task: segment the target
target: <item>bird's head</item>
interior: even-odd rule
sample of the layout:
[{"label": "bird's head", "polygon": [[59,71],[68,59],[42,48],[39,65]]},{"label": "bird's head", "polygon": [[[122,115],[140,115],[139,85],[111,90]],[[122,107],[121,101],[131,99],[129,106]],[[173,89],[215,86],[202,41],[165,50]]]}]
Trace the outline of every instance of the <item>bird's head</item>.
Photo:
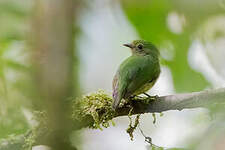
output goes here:
[{"label": "bird's head", "polygon": [[133,55],[149,55],[158,56],[159,54],[159,52],[157,48],[151,43],[147,41],[143,40],[136,40],[131,43],[129,44],[124,44],[124,46],[129,47],[131,50]]}]

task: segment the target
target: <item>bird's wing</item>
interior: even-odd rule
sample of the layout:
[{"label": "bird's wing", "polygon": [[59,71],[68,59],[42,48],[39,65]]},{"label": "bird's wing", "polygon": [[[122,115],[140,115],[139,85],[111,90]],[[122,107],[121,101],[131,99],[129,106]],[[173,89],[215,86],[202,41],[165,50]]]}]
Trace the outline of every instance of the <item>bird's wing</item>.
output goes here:
[{"label": "bird's wing", "polygon": [[126,60],[122,63],[119,69],[114,77],[113,82],[113,107],[115,110],[118,106],[122,98],[127,98],[131,96],[134,92],[140,88],[145,84],[149,82],[154,79],[157,73],[158,75],[159,65],[158,67],[155,63],[147,62],[150,61],[142,57],[135,57],[131,56]]},{"label": "bird's wing", "polygon": [[153,80],[159,75],[160,69],[157,63],[149,62],[143,58],[135,58],[128,64],[126,65],[129,67],[125,67],[128,69],[124,69],[127,71],[123,72],[121,72],[121,74],[123,73],[123,78],[122,80],[126,81],[127,84],[125,90],[124,98],[128,98],[129,97],[142,87],[144,85],[149,82]]}]

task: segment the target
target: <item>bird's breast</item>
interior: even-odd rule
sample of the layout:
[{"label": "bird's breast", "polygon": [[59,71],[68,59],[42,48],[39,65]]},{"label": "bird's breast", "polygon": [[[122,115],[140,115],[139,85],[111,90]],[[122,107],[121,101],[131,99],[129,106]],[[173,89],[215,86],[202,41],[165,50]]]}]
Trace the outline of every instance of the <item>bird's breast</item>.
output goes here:
[{"label": "bird's breast", "polygon": [[145,84],[135,91],[133,95],[138,95],[143,93],[151,89],[155,83],[157,81],[155,80],[151,82],[149,82]]}]

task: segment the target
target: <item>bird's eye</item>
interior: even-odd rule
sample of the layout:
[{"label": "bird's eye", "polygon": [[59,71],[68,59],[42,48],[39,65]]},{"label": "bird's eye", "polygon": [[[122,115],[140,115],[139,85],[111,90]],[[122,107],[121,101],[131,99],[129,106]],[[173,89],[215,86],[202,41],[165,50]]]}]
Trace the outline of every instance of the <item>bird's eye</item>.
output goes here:
[{"label": "bird's eye", "polygon": [[137,47],[139,48],[137,49],[143,49],[143,45],[141,44],[140,43]]}]

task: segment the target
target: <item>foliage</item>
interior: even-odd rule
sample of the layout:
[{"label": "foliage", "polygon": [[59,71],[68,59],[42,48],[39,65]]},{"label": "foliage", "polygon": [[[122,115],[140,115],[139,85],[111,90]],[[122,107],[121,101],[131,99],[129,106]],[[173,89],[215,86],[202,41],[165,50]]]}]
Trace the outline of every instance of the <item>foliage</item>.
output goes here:
[{"label": "foliage", "polygon": [[25,35],[27,26],[26,22],[28,18],[29,6],[28,4],[24,8],[23,1],[4,0],[0,2],[0,18],[1,22],[0,27],[0,104],[1,102],[0,111],[0,138],[5,137],[10,134],[20,134],[25,132],[29,127],[25,118],[22,112],[22,105],[30,103],[24,97],[25,95],[21,93],[21,90],[25,90],[28,86],[29,80],[28,72],[29,68],[25,61],[27,55],[25,47]]},{"label": "foliage", "polygon": [[[202,74],[196,71],[191,68],[188,62],[188,51],[191,45],[195,38],[193,38],[196,34],[198,27],[201,27],[203,22],[212,16],[219,14],[224,10],[212,1],[203,1],[201,0],[197,1],[193,0],[189,1],[180,0],[182,1],[172,0],[141,0],[143,1],[135,0],[123,0],[122,5],[126,15],[131,23],[135,28],[139,34],[142,39],[148,40],[158,45],[160,49],[162,54],[165,53],[168,55],[163,58],[163,63],[170,68],[173,76],[173,80],[175,88],[177,92],[184,92],[199,91],[205,88],[209,85],[208,81],[204,78]],[[180,24],[181,31],[174,31],[170,29],[169,22],[169,18],[171,15],[176,16]],[[201,4],[201,7],[195,7]],[[172,58],[168,58],[169,55]],[[191,80],[193,82],[188,82]],[[199,84],[192,84],[197,83]]]},{"label": "foliage", "polygon": [[[138,33],[141,38],[150,41],[158,46],[161,51],[162,57],[162,64],[170,68],[176,92],[184,92],[199,91],[211,86],[202,74],[191,66],[188,59],[189,55],[189,50],[196,39],[200,39],[205,46],[209,41],[213,41],[219,37],[223,37],[224,31],[223,25],[217,28],[221,29],[215,33],[208,32],[208,25],[218,27],[215,20],[224,19],[224,6],[220,5],[219,1],[207,0],[127,0],[121,0],[122,7],[128,19]],[[38,126],[33,126],[25,116],[27,115],[26,110],[32,106],[32,109],[39,106],[33,106],[31,99],[40,99],[35,93],[34,85],[31,75],[32,70],[30,66],[30,51],[27,34],[29,29],[28,23],[31,16],[31,2],[26,0],[2,0],[0,3],[0,99],[0,139],[10,137],[6,140],[0,140],[4,144],[10,143],[11,147],[4,147],[3,145],[4,150],[15,149],[21,149],[21,143],[23,143],[22,148],[31,149],[35,142],[39,143],[43,143],[47,137],[52,131],[48,126],[48,121],[45,112],[38,112],[34,113],[35,119],[39,122]],[[114,125],[112,119],[116,114],[111,107],[112,98],[107,94],[101,91],[84,96],[73,101],[73,107],[72,118],[74,122],[79,121],[87,124],[91,128],[101,130],[110,126],[110,122]],[[218,106],[211,109],[211,114],[220,116],[214,123],[217,128],[212,128],[207,135],[215,135],[214,140],[215,141],[225,132],[218,130],[224,121],[224,107]],[[217,57],[211,56],[215,51],[206,53],[213,67],[217,69],[217,73],[225,73],[220,69],[224,67],[223,63],[217,63]],[[128,129],[131,139],[133,136],[133,132],[139,124],[139,115],[135,121],[135,125],[130,124]],[[79,83],[77,75],[78,70],[77,61],[74,61],[75,74],[76,78],[73,82]],[[174,18],[178,20],[181,26],[171,27],[171,22]],[[152,146],[148,149],[164,149],[166,148]],[[16,136],[23,133],[26,136]],[[200,139],[196,141],[204,141],[205,140]],[[74,54],[74,58],[79,56]],[[206,37],[206,33],[210,33]],[[194,148],[198,147],[198,143]],[[30,130],[32,132],[25,132]]]}]

